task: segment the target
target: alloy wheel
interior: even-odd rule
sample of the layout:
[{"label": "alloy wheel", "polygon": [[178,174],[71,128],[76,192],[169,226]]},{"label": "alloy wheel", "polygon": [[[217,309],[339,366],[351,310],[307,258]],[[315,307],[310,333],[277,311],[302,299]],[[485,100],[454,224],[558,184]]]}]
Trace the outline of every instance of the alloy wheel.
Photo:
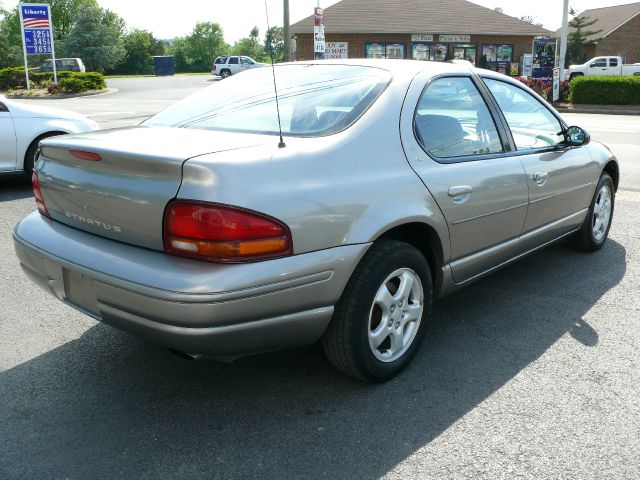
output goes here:
[{"label": "alloy wheel", "polygon": [[370,310],[368,325],[368,340],[371,351],[376,358],[383,362],[392,362],[402,356],[412,344],[420,325],[424,306],[424,290],[419,275],[409,268],[400,268],[391,273],[379,287]]}]

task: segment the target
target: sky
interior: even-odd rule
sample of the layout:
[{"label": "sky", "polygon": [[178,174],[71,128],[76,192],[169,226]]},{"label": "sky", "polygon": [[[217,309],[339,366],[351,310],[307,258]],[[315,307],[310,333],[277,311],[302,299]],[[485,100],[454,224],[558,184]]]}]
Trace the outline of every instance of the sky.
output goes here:
[{"label": "sky", "polygon": [[[101,6],[114,11],[124,18],[130,28],[144,29],[152,32],[156,38],[168,39],[189,34],[197,21],[211,21],[219,23],[223,27],[226,42],[231,43],[248,35],[253,26],[258,26],[262,37],[266,29],[264,0],[184,0],[180,1],[168,0],[98,0]],[[528,15],[532,17],[536,23],[541,23],[550,30],[555,30],[561,26],[563,0],[538,0],[534,2],[527,0],[471,0],[488,8],[502,7],[505,14],[517,17]],[[294,23],[312,14],[318,0],[290,0],[290,21]],[[639,0],[570,0],[570,6],[579,12],[593,8],[632,3]],[[283,0],[268,0],[270,26],[283,25]],[[320,6],[326,8],[338,2],[338,0],[320,0]],[[17,0],[4,0],[5,8],[11,8],[17,4]]]}]

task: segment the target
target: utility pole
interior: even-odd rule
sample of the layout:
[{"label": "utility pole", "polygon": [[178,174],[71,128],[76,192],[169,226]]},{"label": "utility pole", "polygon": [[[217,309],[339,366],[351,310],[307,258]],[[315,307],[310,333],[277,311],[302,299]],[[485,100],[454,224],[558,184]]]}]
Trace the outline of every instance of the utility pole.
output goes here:
[{"label": "utility pole", "polygon": [[283,29],[285,60],[287,62],[291,61],[291,52],[290,29],[289,4],[289,0],[283,0],[284,12]]},{"label": "utility pole", "polygon": [[569,0],[564,0],[563,9],[563,18],[561,30],[560,41],[560,65],[555,66],[560,68],[560,81],[565,80],[565,66],[568,37],[568,22]]}]

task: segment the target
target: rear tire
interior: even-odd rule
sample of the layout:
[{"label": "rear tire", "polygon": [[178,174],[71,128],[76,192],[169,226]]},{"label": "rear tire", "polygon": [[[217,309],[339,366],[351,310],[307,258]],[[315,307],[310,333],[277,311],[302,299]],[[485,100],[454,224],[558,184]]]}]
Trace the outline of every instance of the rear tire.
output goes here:
[{"label": "rear tire", "polygon": [[425,257],[413,246],[397,241],[384,240],[374,243],[356,268],[335,308],[333,317],[323,338],[324,352],[331,364],[343,374],[363,381],[380,382],[390,379],[402,370],[410,361],[418,349],[425,331],[427,321],[430,317],[433,293],[431,274]]},{"label": "rear tire", "polygon": [[223,69],[220,73],[221,78],[224,79],[225,79],[232,75],[231,74],[230,70],[226,69]]},{"label": "rear tire", "polygon": [[579,231],[569,238],[570,244],[577,249],[588,252],[593,252],[601,249],[607,239],[613,217],[615,202],[615,188],[614,183],[609,173],[603,172],[599,180],[588,212],[584,222]]},{"label": "rear tire", "polygon": [[23,166],[25,174],[30,180],[32,173],[36,160],[35,156],[36,156],[39,144],[39,142],[47,138],[55,136],[63,135],[65,132],[49,132],[38,137],[30,144],[26,152]]}]

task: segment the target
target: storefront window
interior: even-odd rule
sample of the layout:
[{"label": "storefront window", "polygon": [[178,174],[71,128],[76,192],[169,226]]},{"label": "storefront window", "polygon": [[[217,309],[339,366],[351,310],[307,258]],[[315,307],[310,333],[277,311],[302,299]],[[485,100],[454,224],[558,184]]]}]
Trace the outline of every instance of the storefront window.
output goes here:
[{"label": "storefront window", "polygon": [[455,59],[468,61],[475,65],[476,63],[477,50],[477,46],[472,44],[455,44],[453,50],[453,58]]},{"label": "storefront window", "polygon": [[379,59],[405,59],[405,44],[401,43],[367,43],[365,46],[365,50],[366,58]]},{"label": "storefront window", "polygon": [[511,74],[511,62],[513,62],[514,52],[514,46],[509,44],[484,44],[482,47],[482,55],[479,61],[479,65],[480,67],[500,72],[506,75]]},{"label": "storefront window", "polygon": [[448,54],[448,44],[416,42],[412,44],[412,59],[426,61],[426,60],[443,62],[447,60]]}]

